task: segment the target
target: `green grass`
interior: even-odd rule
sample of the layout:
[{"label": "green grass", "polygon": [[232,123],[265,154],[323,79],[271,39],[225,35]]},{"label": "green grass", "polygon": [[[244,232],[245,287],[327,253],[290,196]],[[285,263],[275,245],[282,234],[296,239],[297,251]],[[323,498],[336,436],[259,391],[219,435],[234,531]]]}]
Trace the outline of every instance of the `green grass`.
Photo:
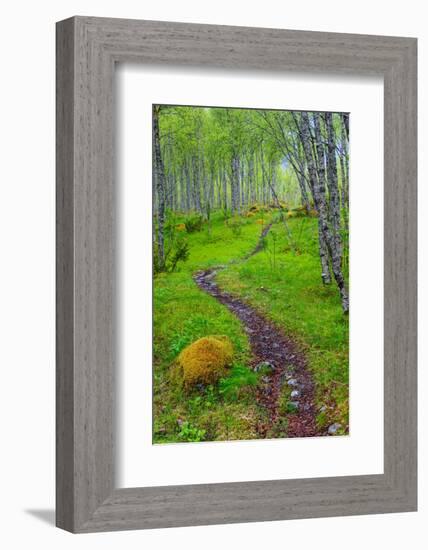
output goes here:
[{"label": "green grass", "polygon": [[321,282],[318,252],[317,219],[309,218],[296,218],[288,221],[291,230],[296,243],[296,253],[291,250],[289,242],[281,225],[275,224],[271,230],[278,236],[275,245],[277,251],[276,268],[272,269],[273,241],[272,234],[267,237],[267,250],[252,257],[245,263],[233,265],[218,274],[217,281],[221,287],[241,296],[281,327],[289,334],[293,334],[307,354],[316,384],[316,395],[319,408],[325,405],[327,410],[318,416],[319,425],[323,427],[333,421],[339,422],[345,427],[348,423],[348,317],[343,315],[337,288],[334,284],[325,287]]},{"label": "green grass", "polygon": [[[243,262],[238,261],[256,246],[263,226],[256,222],[262,217],[267,224],[273,216],[269,213],[240,218],[239,234],[226,224],[221,213],[213,213],[210,234],[205,224],[202,231],[187,235],[190,252],[188,260],[180,265],[180,271],[156,276],[154,288],[154,439],[156,443],[186,441],[249,439],[257,437],[256,426],[261,414],[255,400],[255,384],[247,379],[242,369],[248,363],[249,355],[248,339],[239,321],[223,306],[210,296],[198,289],[192,278],[194,271],[219,266],[228,266],[217,273],[217,281],[222,287],[246,300],[295,337],[307,354],[316,384],[316,393],[319,406],[326,405],[326,410],[318,415],[318,422],[323,426],[335,421],[347,426],[348,368],[348,322],[341,312],[340,301],[335,286],[324,287],[321,282],[317,245],[317,220],[309,218],[290,219],[288,223],[293,234],[296,251],[291,250],[282,223],[274,223],[272,230],[276,236],[274,262],[273,257],[273,236],[268,234],[266,249]],[[213,334],[226,334],[232,341],[235,351],[235,362],[230,381],[199,389],[188,395],[173,379],[174,361],[184,347],[198,338]],[[221,388],[233,386],[233,372],[237,380],[236,391],[222,392]],[[184,221],[178,217],[177,223]]]}]

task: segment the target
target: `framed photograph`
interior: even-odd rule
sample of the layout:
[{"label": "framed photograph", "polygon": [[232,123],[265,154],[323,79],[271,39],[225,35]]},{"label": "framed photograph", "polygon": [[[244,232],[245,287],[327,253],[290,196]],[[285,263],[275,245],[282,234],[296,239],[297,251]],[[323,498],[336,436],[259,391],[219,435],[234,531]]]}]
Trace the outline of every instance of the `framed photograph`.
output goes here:
[{"label": "framed photograph", "polygon": [[417,507],[416,250],[416,39],[82,17],[76,17],[57,23],[57,526],[74,533],[410,511]]}]

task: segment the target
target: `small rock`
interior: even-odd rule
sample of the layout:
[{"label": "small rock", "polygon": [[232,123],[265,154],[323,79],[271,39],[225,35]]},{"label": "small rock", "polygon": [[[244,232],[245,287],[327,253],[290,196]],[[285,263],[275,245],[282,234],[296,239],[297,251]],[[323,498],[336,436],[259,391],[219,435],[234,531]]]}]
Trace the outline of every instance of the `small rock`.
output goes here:
[{"label": "small rock", "polygon": [[326,405],[324,405],[319,409],[319,413],[320,411],[321,413],[326,411],[327,409]]},{"label": "small rock", "polygon": [[177,424],[180,428],[182,426],[183,422],[183,420],[179,418],[177,420]]},{"label": "small rock", "polygon": [[291,398],[294,398],[299,397],[300,392],[297,390],[293,390],[291,393]]},{"label": "small rock", "polygon": [[292,378],[288,380],[287,384],[290,386],[297,386],[297,380],[293,378]]},{"label": "small rock", "polygon": [[338,430],[339,429],[342,427],[340,423],[335,423],[331,425],[330,425],[328,429],[328,434],[331,435],[335,434]]},{"label": "small rock", "polygon": [[261,362],[254,367],[254,371],[257,372],[258,372],[265,369],[267,370],[271,370],[271,371],[275,370],[275,366],[271,363],[268,361],[265,361]]}]

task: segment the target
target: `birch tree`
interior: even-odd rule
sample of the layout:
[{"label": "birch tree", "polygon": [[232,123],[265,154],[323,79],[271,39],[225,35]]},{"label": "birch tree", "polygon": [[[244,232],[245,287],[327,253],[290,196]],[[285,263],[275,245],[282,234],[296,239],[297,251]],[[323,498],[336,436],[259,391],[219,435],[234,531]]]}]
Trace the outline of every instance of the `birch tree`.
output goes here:
[{"label": "birch tree", "polygon": [[349,299],[345,281],[342,270],[342,241],[340,231],[340,211],[336,155],[336,144],[333,123],[332,113],[326,112],[324,116],[327,132],[327,138],[328,142],[327,151],[327,167],[328,177],[327,177],[329,193],[329,209],[332,233],[331,238],[331,258],[333,271],[339,290],[344,312],[349,311]]},{"label": "birch tree", "polygon": [[159,125],[159,117],[162,107],[156,104],[153,108],[153,140],[155,167],[154,172],[154,179],[156,183],[157,199],[157,241],[159,261],[160,267],[163,268],[165,263],[164,225],[165,223],[165,174],[161,151]]}]

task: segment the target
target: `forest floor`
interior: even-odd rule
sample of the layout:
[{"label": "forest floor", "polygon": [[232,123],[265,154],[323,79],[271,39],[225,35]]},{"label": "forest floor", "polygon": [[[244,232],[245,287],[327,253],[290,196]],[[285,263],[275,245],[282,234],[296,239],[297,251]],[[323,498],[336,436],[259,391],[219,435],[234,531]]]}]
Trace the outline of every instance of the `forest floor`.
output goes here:
[{"label": "forest floor", "polygon": [[[215,281],[216,270],[209,269],[195,274],[195,280],[198,286],[228,308],[241,322],[248,335],[251,352],[251,358],[247,366],[257,371],[259,365],[265,368],[266,372],[261,379],[256,395],[257,402],[265,413],[258,423],[256,429],[260,438],[284,436],[289,437],[305,437],[317,435],[313,394],[314,386],[311,375],[308,371],[304,354],[298,348],[295,342],[288,338],[265,317],[258,312],[252,307],[225,291],[220,290]],[[285,404],[290,410],[281,410],[281,393],[285,383],[290,389],[290,400]],[[287,424],[283,423],[286,416]]]},{"label": "forest floor", "polygon": [[[222,440],[309,436],[327,434],[330,426],[334,426],[333,434],[348,433],[348,318],[343,316],[337,291],[334,286],[324,287],[320,279],[317,245],[317,219],[305,217],[287,220],[294,240],[291,244],[277,211],[271,211],[240,219],[239,233],[226,222],[220,213],[214,214],[209,232],[206,226],[199,232],[189,234],[190,258],[180,266],[180,271],[156,276],[154,288],[155,313],[154,328],[154,443],[185,441]],[[235,357],[229,382],[237,378],[236,391],[226,392],[221,390],[235,385],[226,382],[189,393],[170,382],[171,367],[182,349],[196,339],[211,334],[227,334],[234,345]],[[247,384],[242,382],[242,367],[256,372],[260,364],[264,366],[255,380],[249,376]]]}]

